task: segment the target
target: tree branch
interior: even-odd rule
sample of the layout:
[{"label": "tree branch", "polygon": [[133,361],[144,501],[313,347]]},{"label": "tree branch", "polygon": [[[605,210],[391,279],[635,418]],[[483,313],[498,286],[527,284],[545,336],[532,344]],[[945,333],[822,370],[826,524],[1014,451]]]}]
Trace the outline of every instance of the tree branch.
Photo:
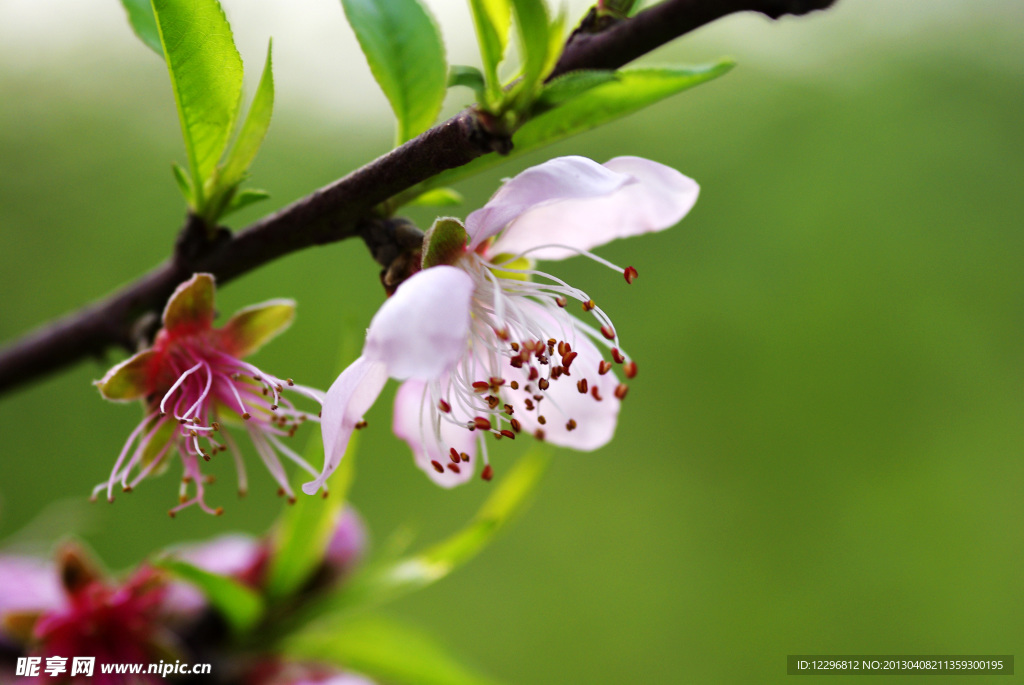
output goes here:
[{"label": "tree branch", "polygon": [[[101,301],[71,313],[20,338],[0,352],[0,393],[91,356],[100,356],[112,345],[132,350],[142,337],[139,322],[147,313],[159,312],[176,286],[198,271],[211,272],[223,283],[285,255],[309,247],[361,236],[371,245],[379,245],[382,237],[371,235],[378,223],[366,220],[382,202],[444,171],[463,165],[508,143],[482,130],[473,111],[466,110],[367,165],[233,235],[222,229],[211,242],[197,219],[189,218],[168,261]],[[830,6],[835,0],[668,0],[597,33],[575,32],[570,38],[552,76],[582,68],[615,69],[669,41],[721,17],[738,11],[756,11],[774,18],[787,14],[801,14]]]}]

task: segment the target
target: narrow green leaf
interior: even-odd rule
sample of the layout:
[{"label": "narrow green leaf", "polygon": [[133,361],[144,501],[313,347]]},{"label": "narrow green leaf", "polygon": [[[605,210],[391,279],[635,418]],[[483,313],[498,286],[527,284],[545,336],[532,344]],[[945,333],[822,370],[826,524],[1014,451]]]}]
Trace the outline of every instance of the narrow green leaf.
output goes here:
[{"label": "narrow green leaf", "polygon": [[548,62],[550,29],[547,8],[543,0],[512,0],[516,23],[522,63],[521,79],[516,87],[517,92],[531,93],[543,79],[545,66]]},{"label": "narrow green leaf", "polygon": [[485,77],[476,67],[457,65],[452,65],[449,70],[448,83],[448,87],[461,86],[469,88],[473,90],[476,96],[477,102],[482,103],[486,102],[487,95]]},{"label": "narrow green leaf", "polygon": [[[343,508],[354,477],[354,463],[359,434],[354,433],[341,464],[332,476],[330,494],[326,499],[312,496],[300,496],[294,505],[287,505],[277,524],[273,538],[273,549],[267,574],[266,593],[270,599],[284,598],[301,589],[323,559],[338,517]],[[318,433],[310,438],[304,456],[308,463],[317,464],[323,462],[323,444]],[[295,486],[296,491],[310,476],[304,472],[297,474]]]},{"label": "narrow green leaf", "polygon": [[172,163],[172,170],[177,184],[188,204],[192,209],[196,209],[194,194],[191,181],[188,176],[188,174],[178,163]]},{"label": "narrow green leaf", "polygon": [[494,681],[472,671],[453,657],[429,635],[424,632],[379,616],[358,615],[349,617],[330,626],[307,630],[286,639],[282,646],[283,653],[290,658],[324,663],[365,674],[377,680],[398,685],[493,685]]},{"label": "narrow green leaf", "polygon": [[509,0],[469,0],[481,54],[486,82],[490,96],[496,100],[501,96],[501,85],[498,75],[498,67],[504,58],[508,43],[508,37],[511,24],[511,6]]},{"label": "narrow green leaf", "polygon": [[[634,68],[617,71],[615,80],[589,89],[570,100],[527,121],[513,136],[513,149],[508,156],[489,155],[481,157],[466,165],[442,173],[432,178],[428,187],[447,186],[518,156],[618,119],[638,111],[667,97],[714,79],[729,71],[735,65],[731,59],[725,59],[713,64],[694,67]],[[409,190],[407,196],[411,199],[424,192],[428,188],[419,186]]]},{"label": "narrow green leaf", "polygon": [[310,618],[358,607],[377,604],[429,585],[443,578],[481,551],[510,520],[525,508],[549,462],[550,449],[543,445],[538,445],[518,460],[514,467],[502,476],[495,489],[469,525],[448,538],[420,553],[372,567],[333,594],[323,599],[312,611]]},{"label": "narrow green leaf", "polygon": [[545,85],[534,103],[531,113],[536,116],[550,109],[557,107],[595,87],[617,79],[616,72],[608,70],[581,70],[568,73],[558,77]]},{"label": "narrow green leaf", "polygon": [[237,116],[241,94],[243,70],[241,59],[235,47],[230,27],[218,0],[152,0],[164,55],[166,59],[189,160],[195,204],[201,209],[204,205],[204,187],[223,152]]},{"label": "narrow green leaf", "polygon": [[222,188],[234,187],[243,180],[263,142],[270,124],[274,102],[274,83],[272,71],[272,39],[268,44],[268,51],[264,69],[256,92],[244,123],[234,144],[217,175],[217,185]]},{"label": "narrow green leaf", "polygon": [[438,188],[424,193],[410,203],[417,206],[457,206],[463,204],[464,198],[461,194],[454,190],[449,188]]},{"label": "narrow green leaf", "polygon": [[443,43],[435,21],[419,0],[342,0],[346,16],[366,57],[373,75],[389,100],[398,121],[398,143],[405,142],[430,127],[439,114],[447,88],[447,70]]},{"label": "narrow green leaf", "polygon": [[233,630],[240,633],[252,628],[262,616],[264,607],[261,597],[253,590],[228,577],[212,573],[182,561],[171,558],[156,561],[153,565],[166,570],[197,587],[206,597],[212,606],[221,613]]},{"label": "narrow green leaf", "polygon": [[261,189],[244,189],[231,195],[231,198],[224,210],[220,214],[220,218],[240,210],[250,205],[270,197],[270,193]]},{"label": "narrow green leaf", "polygon": [[129,22],[134,32],[140,40],[162,58],[163,52],[156,20],[150,0],[121,0],[123,6],[126,11]]}]

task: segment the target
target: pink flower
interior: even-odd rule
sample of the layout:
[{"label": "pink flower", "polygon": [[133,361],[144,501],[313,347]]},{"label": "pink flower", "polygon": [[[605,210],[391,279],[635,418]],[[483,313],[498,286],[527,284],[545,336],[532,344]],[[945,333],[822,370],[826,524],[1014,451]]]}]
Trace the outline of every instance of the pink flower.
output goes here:
[{"label": "pink flower", "polygon": [[284,394],[287,389],[322,403],[323,393],[263,372],[243,359],[286,328],[294,317],[294,303],[289,300],[274,300],[240,310],[220,328],[214,328],[214,278],[208,274],[197,274],[176,289],[163,312],[163,325],[152,346],[115,366],[96,384],[104,398],[115,401],[144,400],[145,417],[129,436],[107,480],[96,487],[93,496],[105,489],[110,502],[116,482],[126,492],[135,488],[144,478],[167,467],[168,455],[176,450],[182,461],[184,473],[179,490],[179,505],[170,510],[170,514],[197,503],[206,513],[221,513],[205,504],[205,479],[200,470],[200,460],[209,460],[217,453],[230,450],[235,460],[240,494],[247,492],[247,479],[242,457],[231,435],[224,429],[229,423],[245,431],[284,495],[294,497],[279,454],[315,475],[316,471],[282,441],[292,436],[302,422],[319,420],[317,414],[298,410]]},{"label": "pink flower", "polygon": [[[410,445],[417,465],[437,483],[448,488],[471,478],[479,453],[484,464],[483,479],[492,477],[484,435],[513,438],[525,431],[555,444],[581,450],[595,450],[611,440],[626,387],[611,369],[620,363],[627,378],[635,376],[636,366],[623,350],[613,322],[585,292],[533,267],[532,258],[555,260],[581,254],[623,274],[628,283],[638,275],[632,267],[623,269],[586,251],[614,239],[665,229],[679,221],[697,201],[698,184],[671,168],[637,157],[618,157],[602,165],[581,157],[562,157],[536,166],[507,181],[483,208],[470,214],[464,226],[454,219],[439,219],[426,236],[421,270],[405,281],[373,317],[361,356],[339,376],[326,395],[322,424],[326,460],[319,478],[302,486],[307,494],[315,493],[338,466],[353,430],[363,425],[363,417],[390,376],[404,381],[395,398],[393,431]],[[568,301],[577,300],[594,323],[586,323],[567,313]]]}]

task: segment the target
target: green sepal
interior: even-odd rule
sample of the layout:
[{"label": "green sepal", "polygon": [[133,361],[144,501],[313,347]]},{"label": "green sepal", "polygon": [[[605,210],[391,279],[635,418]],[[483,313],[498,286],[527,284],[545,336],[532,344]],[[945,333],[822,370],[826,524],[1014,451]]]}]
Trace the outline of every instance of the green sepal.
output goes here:
[{"label": "green sepal", "polygon": [[438,218],[424,236],[422,252],[422,268],[428,268],[440,265],[452,265],[464,251],[467,241],[467,236],[464,226],[455,218]]},{"label": "green sepal", "polygon": [[124,402],[144,398],[148,393],[149,369],[155,353],[152,349],[147,349],[132,356],[116,365],[107,372],[103,378],[93,382],[103,397],[108,400]]},{"label": "green sepal", "polygon": [[131,26],[136,36],[159,56],[163,58],[163,50],[151,0],[121,0]]},{"label": "green sepal", "polygon": [[425,192],[411,202],[410,205],[421,206],[435,206],[439,207],[450,206],[458,206],[464,203],[464,197],[452,188],[438,188]]},{"label": "green sepal", "polygon": [[140,467],[144,468],[150,465],[155,459],[160,458],[163,462],[156,466],[151,475],[159,475],[166,470],[172,460],[166,459],[167,454],[164,450],[172,440],[179,425],[176,420],[165,420],[147,442],[140,461]]},{"label": "green sepal", "polygon": [[494,685],[494,681],[471,670],[454,657],[429,634],[381,616],[358,615],[348,617],[344,620],[306,630],[285,639],[281,646],[282,653],[293,659],[323,663],[364,674],[377,681],[400,685]]},{"label": "green sepal", "polygon": [[179,327],[209,328],[212,323],[215,314],[214,305],[215,287],[214,278],[211,274],[199,273],[177,287],[175,291],[169,299],[163,314],[163,325],[165,329],[172,330]]},{"label": "green sepal", "polygon": [[296,304],[292,299],[276,299],[246,307],[236,312],[219,331],[223,348],[237,358],[243,358],[251,354],[285,330],[293,322]]},{"label": "green sepal", "polygon": [[214,609],[218,611],[236,634],[244,633],[256,625],[264,611],[264,603],[260,595],[250,588],[229,577],[213,573],[174,558],[155,560],[152,565],[167,571],[198,588],[204,595]]}]

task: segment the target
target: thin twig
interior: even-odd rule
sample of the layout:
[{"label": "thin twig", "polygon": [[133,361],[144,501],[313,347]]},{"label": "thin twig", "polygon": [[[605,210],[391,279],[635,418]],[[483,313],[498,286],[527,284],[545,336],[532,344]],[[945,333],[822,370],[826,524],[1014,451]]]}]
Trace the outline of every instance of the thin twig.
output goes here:
[{"label": "thin twig", "polygon": [[[114,345],[131,350],[137,343],[139,321],[145,314],[159,311],[176,286],[198,271],[211,272],[223,283],[285,255],[307,247],[345,240],[377,225],[365,220],[379,204],[443,171],[463,165],[508,143],[483,131],[472,110],[466,110],[345,177],[268,216],[231,236],[222,230],[212,242],[194,218],[187,221],[171,258],[134,282],[102,300],[71,313],[16,340],[0,352],[0,394],[90,356],[99,356]],[[617,68],[671,40],[723,16],[740,11],[756,11],[776,19],[784,14],[801,14],[830,6],[834,0],[668,0],[594,34],[576,32],[570,39],[553,75],[580,68]]]}]

